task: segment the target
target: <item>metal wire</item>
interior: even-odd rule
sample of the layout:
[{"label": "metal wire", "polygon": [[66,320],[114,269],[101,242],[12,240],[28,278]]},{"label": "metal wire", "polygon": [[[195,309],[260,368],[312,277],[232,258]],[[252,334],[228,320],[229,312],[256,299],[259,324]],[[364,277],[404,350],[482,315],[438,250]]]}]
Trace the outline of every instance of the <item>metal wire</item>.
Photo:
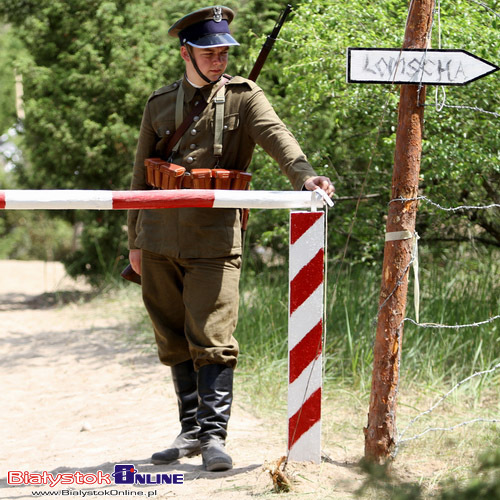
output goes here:
[{"label": "metal wire", "polygon": [[489,422],[496,423],[500,422],[500,419],[490,419],[476,418],[447,428],[429,427],[419,434],[415,435],[410,438],[402,439],[405,434],[415,423],[418,420],[422,417],[431,413],[445,400],[455,391],[461,386],[474,378],[492,373],[500,368],[500,362],[487,370],[477,372],[460,381],[436,401],[437,402],[427,410],[419,414],[410,421],[405,428],[399,435],[392,455],[395,457],[399,450],[400,445],[406,442],[415,440],[431,431],[450,431],[469,424],[479,422]]},{"label": "metal wire", "polygon": [[500,204],[495,204],[497,203],[486,205],[462,205],[455,207],[444,207],[425,196],[418,196],[413,198],[407,198],[401,197],[390,200],[389,204],[395,202],[402,202],[415,201],[422,200],[444,211],[453,212],[464,210],[486,210],[494,208],[500,208]]}]

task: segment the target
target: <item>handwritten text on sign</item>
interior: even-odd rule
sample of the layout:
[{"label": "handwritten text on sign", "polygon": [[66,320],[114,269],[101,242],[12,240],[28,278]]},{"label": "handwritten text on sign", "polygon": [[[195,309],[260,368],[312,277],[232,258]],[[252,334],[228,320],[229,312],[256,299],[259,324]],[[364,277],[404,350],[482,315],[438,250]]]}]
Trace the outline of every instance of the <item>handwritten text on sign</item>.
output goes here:
[{"label": "handwritten text on sign", "polygon": [[460,50],[411,50],[389,49],[362,49],[348,48],[347,75],[347,81],[351,83],[404,83],[446,85],[463,85],[498,70],[497,66],[467,52]]}]

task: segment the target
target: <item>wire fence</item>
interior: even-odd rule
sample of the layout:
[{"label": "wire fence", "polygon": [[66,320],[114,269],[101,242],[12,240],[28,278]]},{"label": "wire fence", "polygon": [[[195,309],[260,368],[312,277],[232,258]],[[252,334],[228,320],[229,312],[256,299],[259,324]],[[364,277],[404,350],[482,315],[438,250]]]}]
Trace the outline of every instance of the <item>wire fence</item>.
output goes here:
[{"label": "wire fence", "polygon": [[421,418],[431,413],[439,406],[453,393],[460,387],[474,378],[493,373],[498,369],[500,369],[500,362],[490,369],[478,372],[475,373],[459,382],[446,393],[437,400],[435,404],[428,409],[422,412],[413,418],[399,435],[394,449],[392,455],[394,457],[396,456],[401,445],[415,440],[425,435],[430,432],[443,431],[452,431],[470,424],[481,422],[484,423],[500,423],[500,418],[494,418],[490,419],[482,418],[476,418],[466,421],[447,427],[428,427],[423,431],[408,438],[403,439],[403,437],[410,428]]},{"label": "wire fence", "polygon": [[[477,372],[460,381],[441,397],[428,409],[416,415],[407,425],[401,433],[398,433],[395,445],[391,455],[394,459],[399,451],[401,446],[409,442],[414,441],[426,435],[431,432],[438,432],[453,431],[457,429],[472,424],[479,423],[490,423],[495,424],[500,423],[500,418],[475,418],[446,427],[428,427],[422,431],[408,438],[403,438],[408,430],[419,420],[423,417],[430,414],[437,408],[453,393],[460,387],[473,379],[491,374],[500,369],[500,363],[496,363],[491,369]],[[433,328],[458,330],[458,329],[478,327],[495,322],[500,319],[500,314],[485,319],[465,324],[458,324],[452,325],[437,323],[421,323],[413,318],[405,317],[401,322],[398,329],[399,336],[404,323],[408,322],[419,328]],[[431,200],[425,196],[419,196],[412,198],[398,198],[390,200],[389,204],[397,202],[405,203],[415,201],[424,201],[441,210],[449,212],[457,212],[465,210],[490,210],[500,208],[500,204],[478,205],[463,205],[455,207],[445,207]],[[409,262],[398,279],[393,290],[390,293],[384,302],[380,305],[377,316],[390,298],[396,291],[403,282],[406,274],[418,258],[417,245],[417,237],[416,232],[414,238],[415,242]]]},{"label": "wire fence", "polygon": [[420,196],[412,198],[404,198],[402,197],[393,199],[388,203],[399,202],[397,201],[404,202],[415,201],[422,200],[444,211],[452,212],[456,212],[466,210],[485,210],[493,208],[500,208],[500,204],[495,203],[487,205],[482,206],[478,205],[462,205],[455,207],[444,207],[425,196]]},{"label": "wire fence", "polygon": [[[477,423],[489,423],[496,424],[500,423],[500,416],[496,418],[475,418],[445,427],[428,427],[410,437],[404,437],[411,428],[423,417],[429,415],[460,387],[478,377],[484,377],[492,374],[500,369],[500,362],[489,369],[477,372],[460,381],[434,403],[431,407],[415,416],[397,436],[395,445],[392,454],[394,458],[402,445],[416,440],[432,432],[452,431],[465,426]],[[415,305],[416,320],[405,316],[397,330],[397,335],[401,336],[404,323],[408,322],[419,328],[433,328],[457,330],[464,328],[474,328],[493,323],[500,319],[500,315],[496,315],[466,324],[460,324],[450,325],[438,323],[420,323],[418,316],[418,304]],[[485,114],[496,118],[500,118],[500,112],[486,110],[476,105],[460,105],[447,103],[447,93],[443,86],[435,88],[435,101],[434,105],[419,104],[423,106],[434,106],[439,113],[444,108],[456,110],[467,110]],[[496,203],[485,205],[462,205],[454,207],[445,207],[425,196],[419,196],[412,198],[394,198],[389,203],[425,202],[440,210],[453,213],[470,210],[492,210],[500,208],[500,204]],[[413,235],[414,241],[410,261],[397,280],[394,288],[379,308],[377,316],[390,298],[405,280],[406,275],[413,264],[418,274],[418,234]],[[441,0],[437,0],[437,5],[435,9],[432,24],[437,21],[438,27],[438,45],[441,49],[442,41],[441,18]],[[470,2],[480,6],[497,17],[500,15],[487,5],[479,0],[469,0]],[[415,276],[416,286],[415,296],[419,297],[418,282],[418,276]],[[418,92],[418,101],[420,104],[420,92],[424,85],[420,82]],[[430,40],[432,28],[428,35]]]}]

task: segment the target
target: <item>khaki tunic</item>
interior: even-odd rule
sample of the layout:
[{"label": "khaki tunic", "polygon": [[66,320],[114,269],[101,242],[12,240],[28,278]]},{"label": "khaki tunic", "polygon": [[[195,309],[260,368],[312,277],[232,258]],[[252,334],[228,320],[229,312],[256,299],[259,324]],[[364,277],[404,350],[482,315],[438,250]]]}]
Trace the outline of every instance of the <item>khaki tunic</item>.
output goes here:
[{"label": "khaki tunic", "polygon": [[[238,354],[238,344],[233,335],[237,323],[239,297],[238,292],[242,249],[240,219],[240,211],[235,209],[182,208],[178,209],[130,210],[128,217],[129,249],[142,249],[142,288],[144,302],[153,323],[160,361],[171,366],[192,358],[196,369],[210,362],[235,367]],[[224,113],[223,152],[217,167],[245,171],[249,166],[256,143],[275,159],[295,189],[301,189],[308,178],[316,175],[296,141],[276,114],[260,88],[249,80],[236,76],[226,84]],[[190,170],[194,168],[214,168],[217,161],[213,154],[214,132],[214,105],[212,101],[217,89],[213,84],[197,90],[184,79],[156,91],[151,95],[144,109],[131,186],[132,190],[147,190],[144,161],[148,157],[161,157],[166,143],[175,130],[175,111],[179,84],[184,86],[184,118],[201,98],[210,102],[203,112],[182,137],[179,149],[171,161]]]},{"label": "khaki tunic", "polygon": [[[223,154],[217,168],[246,170],[249,166],[255,145],[260,145],[279,165],[283,173],[287,175],[295,189],[301,189],[307,179],[316,175],[297,142],[276,114],[263,92],[254,82],[240,77],[235,77],[226,84],[226,99],[224,113]],[[129,211],[129,249],[142,248],[158,254],[182,258],[218,257],[241,254],[241,236],[239,211],[234,209],[184,208]],[[215,168],[216,160],[213,154],[214,128],[214,105],[211,101],[217,89],[212,84],[197,90],[184,79],[155,91],[150,97],[145,107],[137,149],[131,190],[149,189],[145,181],[144,159],[160,156],[170,135],[175,132],[175,110],[178,85],[184,85],[184,118],[199,99],[204,97],[209,103],[197,121],[192,124],[182,138],[178,152],[172,162],[183,166],[188,170],[195,168]]]}]

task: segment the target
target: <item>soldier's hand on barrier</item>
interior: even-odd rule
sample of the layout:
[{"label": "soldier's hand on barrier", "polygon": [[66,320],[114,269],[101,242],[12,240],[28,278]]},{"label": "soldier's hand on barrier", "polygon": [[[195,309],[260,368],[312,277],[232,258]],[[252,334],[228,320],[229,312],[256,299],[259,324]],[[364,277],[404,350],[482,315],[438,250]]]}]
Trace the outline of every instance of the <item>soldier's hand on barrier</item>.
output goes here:
[{"label": "soldier's hand on barrier", "polygon": [[333,184],[328,177],[322,176],[318,176],[316,177],[312,177],[306,180],[304,184],[305,189],[310,191],[314,191],[318,187],[324,190],[327,195],[331,197],[335,193],[335,188]]},{"label": "soldier's hand on barrier", "polygon": [[141,275],[141,252],[143,252],[139,249],[133,249],[129,251],[129,260],[133,270],[138,274]]}]

